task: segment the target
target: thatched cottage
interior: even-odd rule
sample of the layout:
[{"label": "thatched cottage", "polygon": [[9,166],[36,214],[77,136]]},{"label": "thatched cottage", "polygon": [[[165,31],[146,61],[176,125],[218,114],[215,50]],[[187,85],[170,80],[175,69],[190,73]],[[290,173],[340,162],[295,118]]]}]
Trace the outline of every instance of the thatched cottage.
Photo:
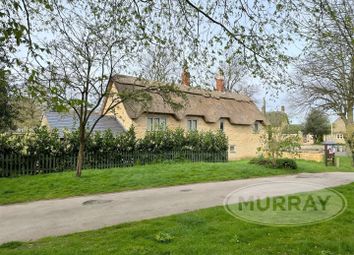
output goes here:
[{"label": "thatched cottage", "polygon": [[[217,76],[216,81],[215,91],[210,91],[191,87],[188,73],[183,73],[181,89],[185,92],[187,100],[183,109],[179,111],[175,111],[169,106],[165,104],[162,97],[156,93],[151,93],[151,103],[147,105],[143,105],[129,100],[117,105],[108,115],[115,116],[124,128],[127,129],[132,125],[134,125],[138,138],[144,136],[146,132],[152,131],[162,126],[172,129],[181,128],[188,130],[198,130],[202,131],[211,130],[222,130],[227,136],[229,140],[229,159],[238,159],[248,157],[254,157],[260,144],[260,137],[265,124],[265,118],[263,114],[249,97],[234,93],[224,92],[224,81],[221,75]],[[112,95],[120,92],[142,89],[152,83],[135,77],[120,75],[116,75],[112,80],[109,88]],[[101,110],[104,111],[112,98],[107,97]]]}]

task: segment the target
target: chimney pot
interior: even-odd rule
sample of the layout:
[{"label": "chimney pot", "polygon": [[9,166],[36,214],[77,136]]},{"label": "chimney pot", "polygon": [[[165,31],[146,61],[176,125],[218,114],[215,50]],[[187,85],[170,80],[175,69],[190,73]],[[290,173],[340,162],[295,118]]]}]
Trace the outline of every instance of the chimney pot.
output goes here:
[{"label": "chimney pot", "polygon": [[188,70],[188,69],[189,68],[184,66],[182,70],[181,81],[182,79],[182,85],[189,87],[190,87],[190,74]]},{"label": "chimney pot", "polygon": [[215,80],[216,78],[216,91],[223,92],[224,90],[224,77],[223,73],[221,69],[220,68],[217,74]]},{"label": "chimney pot", "polygon": [[285,112],[285,106],[281,106],[281,111],[284,112]]}]

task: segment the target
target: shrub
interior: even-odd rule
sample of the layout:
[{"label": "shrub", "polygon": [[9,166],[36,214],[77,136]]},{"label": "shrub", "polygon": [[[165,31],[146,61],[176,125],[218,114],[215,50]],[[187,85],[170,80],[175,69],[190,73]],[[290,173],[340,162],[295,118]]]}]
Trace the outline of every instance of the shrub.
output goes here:
[{"label": "shrub", "polygon": [[273,164],[271,159],[267,159],[262,157],[258,158],[254,158],[249,161],[250,164],[255,164],[273,168],[286,169],[297,169],[297,165],[295,160],[291,159],[277,159],[275,162],[275,164]]},{"label": "shrub", "polygon": [[[162,160],[166,159],[157,157],[172,151],[181,152],[181,159],[185,159],[185,155],[187,151],[215,153],[226,152],[228,147],[227,138],[223,132],[202,132],[194,131],[186,132],[182,129],[170,130],[163,130],[147,132],[144,138],[137,139],[133,126],[126,132],[116,135],[109,130],[104,132],[97,132],[91,135],[86,144],[86,153],[96,156],[107,155],[114,157],[125,153],[132,152],[140,154],[153,153],[156,155],[156,160]],[[71,131],[65,130],[60,137],[58,130],[50,130],[45,127],[39,127],[22,135],[0,134],[0,153],[7,153],[28,156],[46,155],[62,157],[77,155],[79,148],[79,135],[78,131]]]},{"label": "shrub", "polygon": [[287,158],[283,159],[277,159],[276,162],[276,166],[275,166],[276,168],[289,169],[297,169],[297,165],[295,160],[291,159],[286,159]]},{"label": "shrub", "polygon": [[2,133],[1,135],[0,133],[0,153],[4,153],[6,152],[11,153],[15,153],[22,150],[23,148],[22,144],[21,143],[21,139],[18,138],[20,137],[12,136],[11,135],[6,133]]},{"label": "shrub", "polygon": [[268,126],[265,133],[261,136],[261,141],[262,145],[258,149],[259,152],[263,152],[265,155],[271,159],[273,166],[276,166],[276,160],[281,158],[284,152],[291,154],[296,155],[301,147],[300,139],[301,141],[300,135],[290,135],[284,134],[284,128]]},{"label": "shrub", "polygon": [[266,159],[262,157],[258,157],[260,158],[254,158],[249,161],[250,164],[254,164],[266,166],[272,166],[272,163],[270,159]]}]

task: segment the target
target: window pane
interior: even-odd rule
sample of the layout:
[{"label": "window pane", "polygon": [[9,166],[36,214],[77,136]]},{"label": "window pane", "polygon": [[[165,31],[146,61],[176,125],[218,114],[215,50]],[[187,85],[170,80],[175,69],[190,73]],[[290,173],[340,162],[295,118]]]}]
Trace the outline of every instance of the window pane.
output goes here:
[{"label": "window pane", "polygon": [[166,118],[160,118],[160,128],[163,130],[167,129],[166,128]]},{"label": "window pane", "polygon": [[220,130],[223,131],[224,131],[224,122],[222,119],[220,122]]},{"label": "window pane", "polygon": [[150,131],[152,130],[153,123],[153,119],[151,118],[147,118],[147,130]]},{"label": "window pane", "polygon": [[253,131],[254,133],[258,133],[259,131],[259,123],[256,121],[253,125]]},{"label": "window pane", "polygon": [[193,130],[197,130],[197,120],[193,120]]},{"label": "window pane", "polygon": [[159,125],[160,123],[159,118],[154,118],[153,129],[154,130],[158,130],[159,129]]},{"label": "window pane", "polygon": [[197,120],[187,120],[187,129],[190,130],[197,130]]},{"label": "window pane", "polygon": [[191,120],[187,120],[187,126],[188,130],[191,130],[192,128],[192,121]]}]

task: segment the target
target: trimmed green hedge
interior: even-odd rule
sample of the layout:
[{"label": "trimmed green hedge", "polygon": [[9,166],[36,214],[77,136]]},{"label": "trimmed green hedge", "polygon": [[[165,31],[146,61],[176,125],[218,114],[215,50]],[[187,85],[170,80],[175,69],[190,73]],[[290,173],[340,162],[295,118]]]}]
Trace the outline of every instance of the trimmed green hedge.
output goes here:
[{"label": "trimmed green hedge", "polygon": [[[183,129],[148,132],[145,137],[141,139],[137,139],[133,128],[126,132],[118,135],[114,135],[109,131],[93,134],[87,142],[85,153],[85,161],[83,167],[87,169],[94,168],[100,168],[123,167],[156,162],[187,160],[192,161],[223,162],[227,161],[227,139],[223,132],[185,132]],[[0,177],[4,177],[22,175],[29,175],[62,171],[75,168],[79,146],[79,142],[78,132],[65,132],[61,138],[57,130],[49,131],[46,127],[42,127],[22,135],[0,134]]]},{"label": "trimmed green hedge", "polygon": [[[147,132],[145,138],[137,139],[133,127],[126,132],[114,136],[111,131],[99,132],[94,133],[86,143],[86,153],[98,155],[102,155],[124,153],[160,153],[172,151],[188,151],[208,153],[215,153],[228,151],[228,143],[227,138],[224,133],[220,131],[216,132],[203,132],[193,131],[187,132],[182,129]],[[71,132],[65,131],[61,138],[57,130],[49,130],[45,127],[39,127],[22,135],[4,134],[0,134],[0,153],[5,154],[13,154],[29,156],[34,155],[48,155],[58,157],[68,155],[77,155],[79,147],[79,135],[77,131]]]}]

